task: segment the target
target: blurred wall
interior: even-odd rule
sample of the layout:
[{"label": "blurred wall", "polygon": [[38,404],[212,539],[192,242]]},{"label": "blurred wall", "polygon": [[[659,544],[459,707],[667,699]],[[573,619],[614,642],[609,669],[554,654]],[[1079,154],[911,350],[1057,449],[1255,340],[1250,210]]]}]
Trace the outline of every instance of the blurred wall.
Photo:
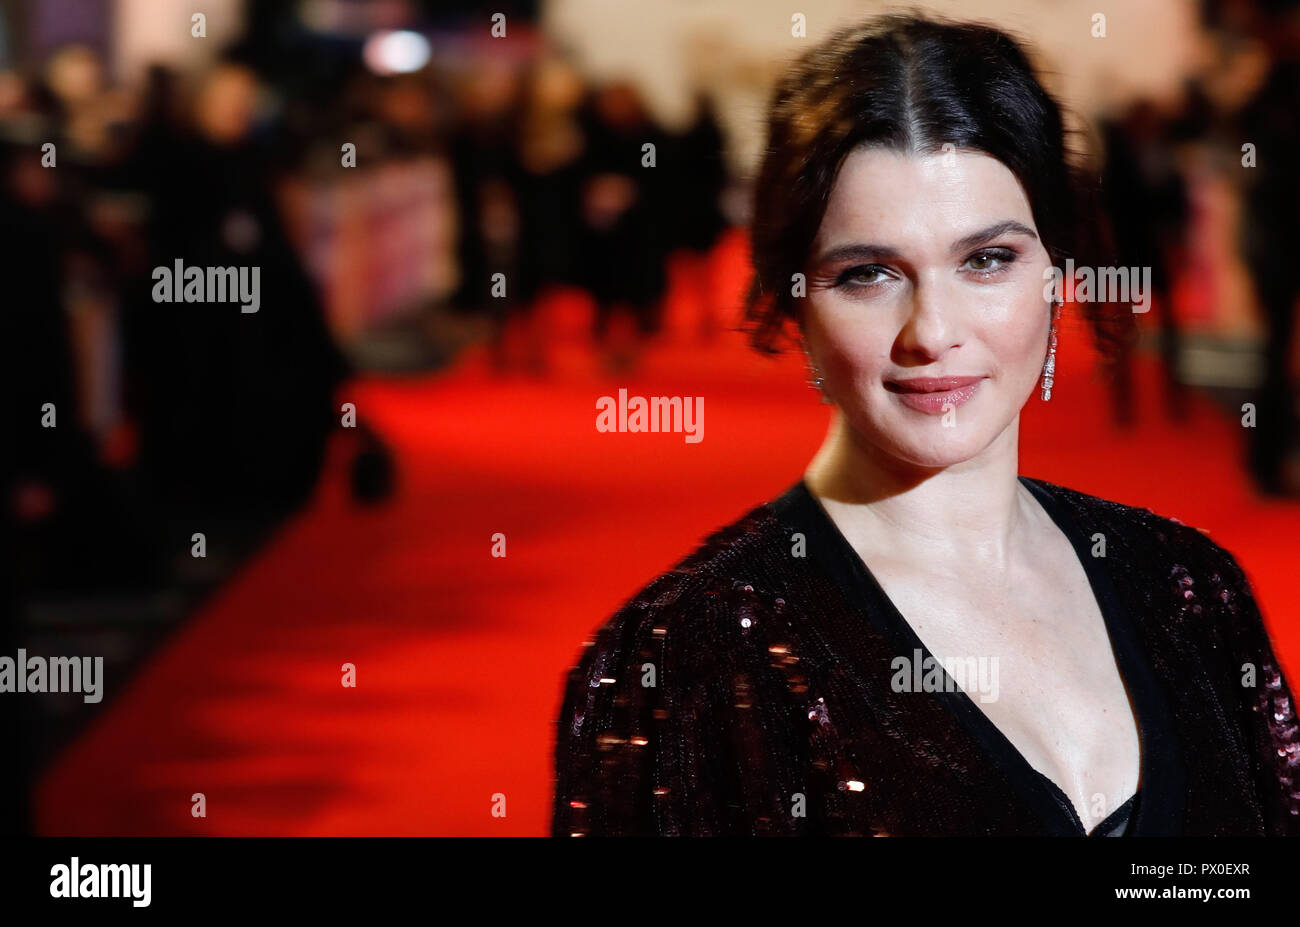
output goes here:
[{"label": "blurred wall", "polygon": [[[891,10],[921,9],[953,18],[983,20],[1029,39],[1039,53],[1038,62],[1051,89],[1085,117],[1137,96],[1164,97],[1175,92],[1198,61],[1197,6],[1187,0],[1126,0],[1121,4],[1099,4],[1092,0],[975,0],[906,4],[854,0],[748,0],[741,6],[730,0],[693,0],[689,3],[659,3],[642,0],[548,0],[542,20],[549,34],[573,51],[582,68],[594,78],[629,77],[637,83],[657,116],[669,125],[681,125],[690,118],[694,87],[704,86],[715,96],[731,146],[732,166],[743,172],[755,164],[762,141],[761,121],[771,81],[783,61],[842,26]],[[806,15],[806,39],[791,38],[792,16],[797,12]],[[1106,15],[1106,37],[1093,38],[1093,15],[1100,11]]]},{"label": "blurred wall", "polygon": [[[162,63],[183,72],[200,69],[221,51],[225,44],[240,34],[244,25],[242,0],[120,0],[114,3],[113,46],[114,77],[128,83],[135,83],[149,63]],[[196,38],[191,35],[191,17],[200,12],[206,16],[206,38]]]}]

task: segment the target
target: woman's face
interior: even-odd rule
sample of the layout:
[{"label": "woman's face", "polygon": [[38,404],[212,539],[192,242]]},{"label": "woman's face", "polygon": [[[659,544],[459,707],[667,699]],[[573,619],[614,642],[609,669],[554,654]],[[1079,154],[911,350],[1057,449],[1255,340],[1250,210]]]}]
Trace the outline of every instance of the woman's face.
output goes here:
[{"label": "woman's face", "polygon": [[1044,272],[1051,260],[1037,233],[1028,199],[1014,174],[998,160],[981,153],[952,150],[925,156],[864,147],[846,157],[810,254],[803,330],[809,352],[824,379],[824,389],[842,412],[856,442],[918,467],[944,467],[970,459],[990,445],[1013,422],[1035,386],[1046,355],[1051,306],[1044,295]]}]

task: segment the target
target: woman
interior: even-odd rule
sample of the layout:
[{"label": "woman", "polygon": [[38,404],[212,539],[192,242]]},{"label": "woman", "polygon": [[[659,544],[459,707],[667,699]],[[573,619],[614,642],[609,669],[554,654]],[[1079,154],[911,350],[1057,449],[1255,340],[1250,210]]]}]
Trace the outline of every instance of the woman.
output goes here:
[{"label": "woman", "polygon": [[756,188],[750,316],[757,345],[767,348],[788,324],[797,327],[818,388],[837,407],[831,431],[799,483],[720,532],[631,601],[597,632],[568,681],[558,732],[554,834],[1147,835],[1300,833],[1300,732],[1289,693],[1242,572],[1231,555],[1178,521],[1017,475],[1019,411],[1033,393],[1051,399],[1059,302],[1044,280],[1083,249],[1079,186],[1067,164],[1061,115],[1012,39],[990,28],[893,17],[839,34],[795,63],[776,90],[769,145]]}]

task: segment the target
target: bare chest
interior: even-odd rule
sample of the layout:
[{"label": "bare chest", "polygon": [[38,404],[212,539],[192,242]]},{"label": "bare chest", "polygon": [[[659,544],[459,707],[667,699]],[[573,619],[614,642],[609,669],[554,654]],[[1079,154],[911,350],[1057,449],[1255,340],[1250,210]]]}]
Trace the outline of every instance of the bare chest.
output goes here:
[{"label": "bare chest", "polygon": [[879,559],[870,569],[930,654],[941,664],[967,670],[951,677],[1032,767],[1056,783],[1072,803],[1086,829],[1092,828],[1133,794],[1138,784],[1140,756],[1136,718],[1121,676],[1103,617],[1086,575],[1068,547],[999,588],[973,575],[920,574]]}]

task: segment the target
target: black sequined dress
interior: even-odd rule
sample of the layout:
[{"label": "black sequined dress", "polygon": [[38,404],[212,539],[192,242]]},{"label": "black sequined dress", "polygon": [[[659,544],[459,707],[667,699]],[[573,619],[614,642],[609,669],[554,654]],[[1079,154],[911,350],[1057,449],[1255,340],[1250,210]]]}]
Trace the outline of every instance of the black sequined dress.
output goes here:
[{"label": "black sequined dress", "polygon": [[712,535],[699,549],[650,584],[596,631],[567,678],[557,729],[553,831],[557,835],[1300,835],[1300,723],[1246,579],[1234,558],[1199,531],[1179,522],[1042,481],[1020,477],[1074,546],[1097,598],[1139,723],[1142,769],[1137,793],[1088,832],[1069,800],[1051,779],[1036,771],[958,685],[921,695],[894,690],[891,664],[899,654],[929,653],[803,482]]}]

